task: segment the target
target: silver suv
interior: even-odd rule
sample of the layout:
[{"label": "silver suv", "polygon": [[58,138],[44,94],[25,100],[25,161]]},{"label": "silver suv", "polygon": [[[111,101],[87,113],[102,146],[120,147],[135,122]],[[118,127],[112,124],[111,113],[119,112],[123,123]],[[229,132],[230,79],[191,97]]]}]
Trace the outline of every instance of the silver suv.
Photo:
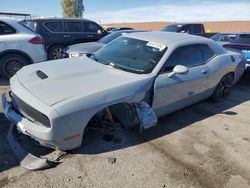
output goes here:
[{"label": "silver suv", "polygon": [[47,55],[43,44],[43,40],[40,35],[35,33],[21,24],[16,19],[12,18],[8,18],[2,17],[4,18],[0,18],[0,76],[4,78],[4,79],[8,79],[13,76],[16,72],[24,66],[30,64],[40,62],[47,60]]}]

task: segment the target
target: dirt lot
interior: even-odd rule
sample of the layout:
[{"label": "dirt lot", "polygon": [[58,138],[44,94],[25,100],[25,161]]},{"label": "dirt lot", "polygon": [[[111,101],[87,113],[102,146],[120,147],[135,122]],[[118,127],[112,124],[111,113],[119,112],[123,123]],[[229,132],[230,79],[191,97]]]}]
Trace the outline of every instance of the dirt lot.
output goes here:
[{"label": "dirt lot", "polygon": [[[228,100],[220,104],[216,104],[205,101],[169,115],[160,119],[158,126],[147,131],[140,135],[135,132],[120,130],[113,132],[114,137],[111,141],[103,139],[103,133],[99,132],[89,132],[84,141],[84,146],[67,155],[57,167],[48,170],[32,172],[26,170],[19,166],[7,143],[8,122],[2,113],[0,116],[0,187],[44,187],[219,187],[243,188],[250,187],[250,116],[249,112],[250,106],[250,88],[249,81],[241,80],[234,88],[232,94]],[[1,87],[1,92],[3,92],[5,87]]]}]

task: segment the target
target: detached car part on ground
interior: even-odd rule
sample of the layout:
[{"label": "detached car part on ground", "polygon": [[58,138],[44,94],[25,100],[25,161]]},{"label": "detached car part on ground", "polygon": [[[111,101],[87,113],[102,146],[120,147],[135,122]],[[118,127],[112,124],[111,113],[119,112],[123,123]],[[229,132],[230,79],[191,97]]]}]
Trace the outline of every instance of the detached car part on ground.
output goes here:
[{"label": "detached car part on ground", "polygon": [[210,97],[217,102],[223,101],[229,94],[232,86],[241,76],[245,68],[240,54],[229,52],[212,40],[201,37],[167,32],[143,32],[141,33],[134,33],[116,39],[92,55],[79,58],[58,60],[53,62],[47,62],[24,67],[10,80],[12,92],[10,94],[11,101],[7,102],[5,94],[2,97],[4,112],[7,118],[16,124],[18,130],[38,141],[41,145],[62,150],[69,150],[81,146],[85,130],[94,121],[105,119],[118,120],[125,128],[132,128],[138,126],[143,130],[155,126],[159,117]]},{"label": "detached car part on ground", "polygon": [[16,73],[22,67],[29,64],[45,61],[47,60],[47,55],[44,48],[43,41],[40,35],[33,32],[21,24],[15,19],[11,18],[0,18],[0,74],[4,79],[8,79]]},{"label": "detached car part on ground", "polygon": [[102,47],[110,42],[115,39],[123,35],[124,34],[139,32],[142,32],[146,30],[123,30],[121,31],[116,31],[100,39],[99,41],[95,42],[82,43],[69,46],[68,47],[64,49],[63,55],[66,59],[67,57],[72,58],[79,57],[89,53],[92,53],[98,50]]}]

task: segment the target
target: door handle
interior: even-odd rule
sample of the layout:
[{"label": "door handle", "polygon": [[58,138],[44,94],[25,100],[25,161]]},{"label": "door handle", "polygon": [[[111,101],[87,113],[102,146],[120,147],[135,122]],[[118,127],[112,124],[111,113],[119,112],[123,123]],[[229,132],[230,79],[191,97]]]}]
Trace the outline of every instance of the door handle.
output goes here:
[{"label": "door handle", "polygon": [[202,70],[201,73],[203,74],[207,74],[209,72],[206,70]]},{"label": "door handle", "polygon": [[93,35],[87,35],[87,37],[93,37]]},{"label": "door handle", "polygon": [[65,38],[70,38],[72,36],[70,35],[64,35]]}]

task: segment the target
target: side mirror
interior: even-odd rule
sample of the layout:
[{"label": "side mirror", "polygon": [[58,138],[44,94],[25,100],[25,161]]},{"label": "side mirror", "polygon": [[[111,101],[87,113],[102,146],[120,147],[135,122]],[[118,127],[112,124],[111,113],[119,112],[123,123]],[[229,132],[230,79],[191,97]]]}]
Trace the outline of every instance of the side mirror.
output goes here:
[{"label": "side mirror", "polygon": [[102,32],[103,31],[99,30],[98,29],[97,34],[102,34]]},{"label": "side mirror", "polygon": [[168,77],[172,77],[177,74],[187,74],[189,70],[186,66],[180,65],[176,65],[171,73],[169,73]]}]

